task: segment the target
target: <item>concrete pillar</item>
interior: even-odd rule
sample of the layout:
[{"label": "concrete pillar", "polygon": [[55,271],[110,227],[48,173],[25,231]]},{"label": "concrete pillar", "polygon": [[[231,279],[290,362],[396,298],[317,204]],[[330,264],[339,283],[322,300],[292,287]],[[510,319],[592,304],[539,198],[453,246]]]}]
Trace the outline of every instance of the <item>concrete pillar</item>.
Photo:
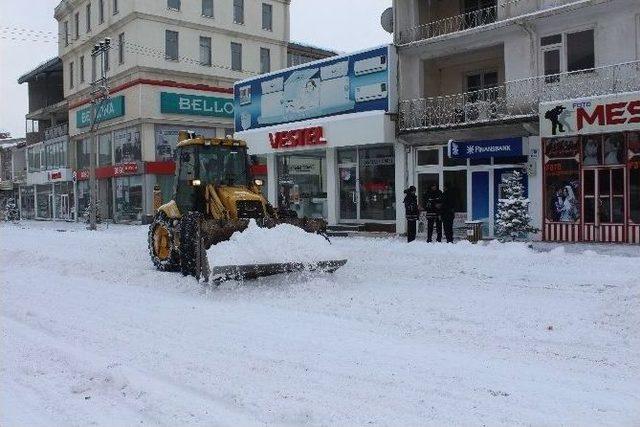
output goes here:
[{"label": "concrete pillar", "polygon": [[338,213],[339,205],[338,196],[339,176],[337,164],[337,152],[336,148],[330,147],[326,149],[327,191],[327,197],[328,215],[327,220],[330,225],[337,225],[339,216]]},{"label": "concrete pillar", "polygon": [[406,228],[405,213],[403,201],[404,199],[404,191],[407,187],[407,153],[404,145],[397,142],[394,146],[395,162],[396,212],[396,233],[406,233]]},{"label": "concrete pillar", "polygon": [[276,155],[272,153],[266,155],[267,161],[267,188],[268,200],[273,206],[277,208],[278,194],[278,179],[277,162]]}]

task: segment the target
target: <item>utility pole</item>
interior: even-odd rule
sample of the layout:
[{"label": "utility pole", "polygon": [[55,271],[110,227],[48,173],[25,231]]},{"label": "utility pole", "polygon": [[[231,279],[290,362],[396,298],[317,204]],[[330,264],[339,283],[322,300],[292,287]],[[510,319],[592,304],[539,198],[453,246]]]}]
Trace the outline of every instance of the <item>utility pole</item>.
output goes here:
[{"label": "utility pole", "polygon": [[92,58],[97,62],[98,57],[100,60],[100,75],[96,80],[91,83],[92,89],[91,93],[92,113],[92,118],[90,136],[90,174],[89,178],[90,188],[90,219],[89,230],[96,230],[97,204],[96,162],[97,132],[100,111],[105,101],[109,100],[109,89],[106,74],[105,59],[111,47],[111,38],[106,38],[94,46],[91,53]]}]

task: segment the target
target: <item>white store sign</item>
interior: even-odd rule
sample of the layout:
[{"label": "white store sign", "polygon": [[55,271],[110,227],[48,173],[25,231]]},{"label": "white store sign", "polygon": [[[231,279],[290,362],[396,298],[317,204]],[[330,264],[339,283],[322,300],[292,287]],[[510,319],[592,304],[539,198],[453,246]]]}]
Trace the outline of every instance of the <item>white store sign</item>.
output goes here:
[{"label": "white store sign", "polygon": [[635,130],[640,130],[640,92],[633,92],[606,96],[540,103],[540,136],[546,138],[628,131]]}]

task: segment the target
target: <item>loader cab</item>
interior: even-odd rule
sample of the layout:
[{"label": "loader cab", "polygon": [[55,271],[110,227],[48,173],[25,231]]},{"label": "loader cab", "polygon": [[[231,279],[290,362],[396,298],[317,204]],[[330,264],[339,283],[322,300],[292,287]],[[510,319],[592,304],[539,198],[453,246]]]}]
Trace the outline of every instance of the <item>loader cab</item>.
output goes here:
[{"label": "loader cab", "polygon": [[249,187],[251,180],[246,145],[240,141],[196,138],[181,141],[178,145],[176,153],[176,179],[175,200],[181,212],[195,211],[205,213],[206,209],[205,194],[208,184],[217,187]]}]

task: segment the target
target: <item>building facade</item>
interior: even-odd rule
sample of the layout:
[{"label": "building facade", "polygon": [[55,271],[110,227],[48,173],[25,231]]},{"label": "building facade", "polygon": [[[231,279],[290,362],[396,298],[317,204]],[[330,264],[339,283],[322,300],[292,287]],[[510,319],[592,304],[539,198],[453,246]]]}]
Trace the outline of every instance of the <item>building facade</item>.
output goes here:
[{"label": "building facade", "polygon": [[148,0],[144,1],[92,0],[64,0],[54,9],[60,31],[59,50],[64,72],[64,93],[69,105],[69,129],[71,158],[76,179],[76,210],[82,213],[89,201],[89,174],[92,106],[91,102],[91,82],[100,76],[101,63],[90,56],[94,45],[107,37],[111,38],[112,48],[104,61],[111,93],[109,99],[97,111],[97,178],[101,217],[120,222],[138,222],[153,214],[153,187],[160,185],[164,201],[172,194],[174,168],[173,155],[179,130],[188,129],[207,136],[225,137],[233,132],[233,81],[285,67],[289,34],[289,0],[242,1],[212,1]]},{"label": "building facade", "polygon": [[395,230],[397,218],[404,217],[395,182],[404,182],[404,149],[395,143],[395,125],[392,118],[398,104],[395,89],[397,63],[394,46],[383,46],[378,48],[324,59],[238,82],[235,86],[236,137],[247,141],[249,151],[257,161],[253,171],[266,182],[265,192],[272,204],[282,209],[292,210],[299,216],[325,218],[332,226],[340,224],[363,225],[371,229]]},{"label": "building facade", "polygon": [[26,145],[24,149],[25,165],[25,177],[19,190],[20,211],[23,218],[45,220],[72,220],[76,218],[74,184],[70,150],[68,126],[68,110],[63,91],[63,71],[61,58],[55,57],[45,62],[19,78],[18,83],[28,85],[29,111],[26,117]]},{"label": "building facade", "polygon": [[502,177],[516,169],[527,171],[526,185],[535,226],[545,230],[543,183],[544,149],[540,139],[539,114],[541,102],[603,95],[638,90],[638,63],[640,47],[640,4],[632,0],[599,1],[565,0],[540,1],[480,0],[440,1],[394,0],[394,36],[399,58],[399,142],[407,148],[408,183],[418,186],[419,197],[431,183],[453,188],[458,196],[456,203],[456,221],[483,220],[485,235],[495,235],[494,218],[501,193]]}]

